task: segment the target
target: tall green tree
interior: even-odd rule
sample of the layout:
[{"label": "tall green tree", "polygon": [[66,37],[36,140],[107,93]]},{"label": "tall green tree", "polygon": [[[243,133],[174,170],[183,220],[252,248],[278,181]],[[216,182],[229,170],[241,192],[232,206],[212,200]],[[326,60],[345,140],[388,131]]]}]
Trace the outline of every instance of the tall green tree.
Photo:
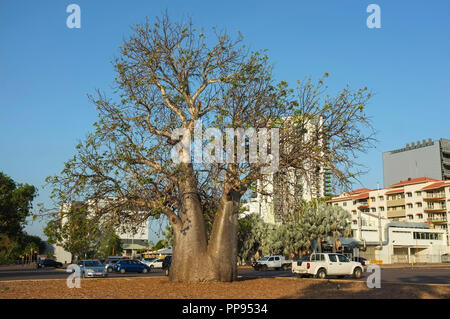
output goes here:
[{"label": "tall green tree", "polygon": [[249,263],[255,256],[263,247],[265,238],[269,235],[270,227],[268,224],[266,224],[260,216],[256,214],[251,214],[243,217],[238,220],[238,260],[242,263]]},{"label": "tall green tree", "polygon": [[34,186],[27,184],[18,184],[11,178],[2,172],[0,172],[0,234],[4,234],[11,238],[18,238],[22,235],[23,229],[26,224],[27,217],[31,215],[32,205],[33,200],[37,194],[37,190]]},{"label": "tall green tree", "polygon": [[173,230],[171,226],[170,227],[170,223],[169,226],[168,224],[163,232],[164,242],[164,246],[166,247],[173,246],[173,241],[174,237],[173,234]]},{"label": "tall green tree", "polygon": [[[166,15],[136,26],[120,48],[120,54],[114,63],[116,95],[110,98],[100,91],[91,99],[99,111],[99,118],[92,133],[77,148],[77,155],[67,162],[60,175],[48,179],[54,186],[54,194],[60,203],[71,202],[79,198],[88,198],[99,203],[107,196],[114,199],[100,208],[97,214],[115,214],[136,222],[154,216],[166,215],[173,229],[174,240],[170,279],[177,282],[232,281],[237,277],[238,216],[240,200],[248,190],[266,175],[269,164],[264,161],[239,163],[234,155],[233,163],[213,162],[194,163],[193,154],[189,154],[191,161],[178,162],[170,156],[185,136],[173,134],[177,127],[193,135],[198,120],[225,133],[225,129],[251,128],[278,128],[280,150],[278,162],[273,156],[272,164],[281,170],[292,167],[305,176],[313,176],[319,166],[326,166],[340,183],[348,185],[360,170],[354,153],[370,148],[374,132],[364,109],[371,95],[366,88],[355,90],[345,88],[335,95],[329,94],[323,78],[318,81],[307,79],[292,87],[284,81],[276,82],[272,76],[272,65],[264,51],[251,52],[243,45],[241,36],[234,38],[216,29],[210,32],[195,27],[191,20],[174,22]],[[225,144],[214,155],[225,155]],[[204,146],[211,141],[203,141]]]},{"label": "tall green tree", "polygon": [[83,258],[96,255],[101,235],[99,222],[96,216],[92,217],[84,207],[79,205],[72,205],[69,212],[60,212],[61,218],[56,218],[49,221],[44,229],[44,233],[48,238],[48,242],[51,243],[57,244],[72,254],[72,258],[75,259]]},{"label": "tall green tree", "polygon": [[100,229],[100,238],[98,248],[95,253],[98,257],[102,257],[113,256],[121,255],[123,251],[122,241],[115,231],[111,229]]},{"label": "tall green tree", "polygon": [[351,215],[341,207],[327,205],[326,203],[318,201],[313,201],[304,205],[298,215],[298,224],[306,242],[312,242],[314,239],[317,243],[317,247],[320,253],[322,250],[322,242],[326,240],[332,240],[334,251],[336,250],[336,242],[339,237],[343,236],[346,237],[351,235]]}]

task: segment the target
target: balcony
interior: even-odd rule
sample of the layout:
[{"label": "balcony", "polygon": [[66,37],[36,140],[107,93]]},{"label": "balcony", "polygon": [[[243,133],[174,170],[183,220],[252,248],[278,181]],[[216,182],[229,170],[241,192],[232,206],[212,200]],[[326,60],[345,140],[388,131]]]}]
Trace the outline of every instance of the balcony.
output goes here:
[{"label": "balcony", "polygon": [[441,222],[446,223],[448,220],[446,216],[443,216],[439,217],[435,216],[433,217],[428,217],[426,222],[436,223],[440,223]]},{"label": "balcony", "polygon": [[445,212],[447,210],[445,206],[441,207],[428,207],[424,209],[424,212],[431,212],[429,213],[436,212]]},{"label": "balcony", "polygon": [[404,209],[394,210],[387,211],[387,217],[390,218],[406,217],[406,211]]},{"label": "balcony", "polygon": [[443,157],[442,161],[444,165],[449,166],[450,166],[450,158]]},{"label": "balcony", "polygon": [[426,193],[423,198],[424,200],[431,201],[436,201],[445,200],[446,198],[446,196],[444,192],[438,192],[434,193]]},{"label": "balcony", "polygon": [[401,199],[387,200],[387,205],[388,207],[399,206],[404,206],[405,204],[405,199],[403,198]]}]

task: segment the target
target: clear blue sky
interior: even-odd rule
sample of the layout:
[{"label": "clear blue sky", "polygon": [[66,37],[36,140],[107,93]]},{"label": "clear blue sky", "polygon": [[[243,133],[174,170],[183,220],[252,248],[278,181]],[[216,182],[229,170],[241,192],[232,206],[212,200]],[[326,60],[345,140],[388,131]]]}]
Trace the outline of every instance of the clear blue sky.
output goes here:
[{"label": "clear blue sky", "polygon": [[[377,93],[367,109],[379,133],[377,148],[359,158],[370,170],[355,187],[376,187],[377,181],[383,184],[381,152],[401,147],[408,142],[431,138],[449,137],[450,99],[450,2],[445,0],[425,1],[336,0],[306,1],[146,1],[61,0],[44,1],[0,0],[0,169],[17,181],[30,183],[39,187],[39,197],[34,201],[49,204],[49,190],[42,188],[46,176],[57,173],[62,169],[64,161],[73,156],[75,143],[86,135],[96,118],[96,111],[85,96],[98,88],[108,90],[113,80],[114,74],[110,63],[123,39],[129,32],[129,26],[144,21],[145,16],[152,18],[166,10],[175,20],[188,14],[192,16],[195,24],[206,28],[217,26],[234,34],[238,29],[244,34],[246,43],[255,49],[266,49],[275,66],[275,76],[291,83],[306,76],[317,77],[328,71],[330,89],[337,90],[348,84],[354,88],[365,86]],[[366,8],[371,2],[381,6],[381,29],[368,29],[366,25]],[[81,6],[81,29],[66,28],[66,8],[71,2]],[[26,228],[30,233],[41,235],[42,224],[34,223]]]}]

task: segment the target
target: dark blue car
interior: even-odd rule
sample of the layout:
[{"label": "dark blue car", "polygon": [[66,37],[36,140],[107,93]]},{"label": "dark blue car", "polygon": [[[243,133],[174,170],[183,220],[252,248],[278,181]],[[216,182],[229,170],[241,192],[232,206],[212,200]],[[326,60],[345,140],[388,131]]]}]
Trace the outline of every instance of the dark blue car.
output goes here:
[{"label": "dark blue car", "polygon": [[137,260],[125,259],[121,260],[119,260],[114,266],[114,270],[121,273],[130,272],[146,273],[150,271],[150,267],[144,264]]}]

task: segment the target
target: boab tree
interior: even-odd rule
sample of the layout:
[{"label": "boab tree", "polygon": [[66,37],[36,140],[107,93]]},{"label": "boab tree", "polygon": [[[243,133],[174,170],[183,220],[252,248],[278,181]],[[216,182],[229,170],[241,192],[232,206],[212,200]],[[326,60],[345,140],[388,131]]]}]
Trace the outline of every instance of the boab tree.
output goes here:
[{"label": "boab tree", "polygon": [[[263,168],[275,162],[278,169],[293,168],[307,176],[320,165],[328,167],[340,183],[347,184],[358,172],[354,165],[354,152],[363,151],[371,144],[373,131],[363,108],[370,96],[365,88],[354,92],[347,88],[334,97],[326,95],[326,87],[321,79],[316,83],[308,79],[298,84],[297,89],[290,89],[286,82],[275,83],[271,74],[272,68],[264,52],[251,52],[243,46],[241,35],[234,39],[225,33],[213,29],[213,39],[207,38],[203,31],[195,29],[190,19],[176,24],[165,15],[151,23],[147,21],[133,28],[133,33],[120,48],[120,54],[113,64],[117,73],[115,98],[109,98],[99,91],[91,98],[100,113],[93,132],[77,146],[77,155],[67,162],[60,175],[48,179],[54,186],[54,194],[61,203],[85,199],[90,203],[97,203],[96,214],[108,214],[119,223],[123,220],[141,222],[152,216],[166,215],[174,232],[174,253],[170,276],[171,281],[195,282],[202,281],[233,281],[236,277],[237,251],[237,214],[241,197],[268,174]],[[201,143],[206,144],[206,150],[216,161],[203,163],[178,147],[183,137],[173,133],[175,129],[182,128],[193,135],[198,128],[197,120],[202,120],[203,126],[213,127],[220,131],[237,128],[279,128],[279,157],[275,156],[276,136],[272,134],[269,150],[274,154],[269,161],[238,161],[235,154],[227,155],[231,161],[219,160],[226,151],[221,149],[220,139],[206,136]],[[178,161],[172,157],[174,148],[186,156],[193,161]],[[242,144],[248,153],[253,147],[247,138]]]}]

